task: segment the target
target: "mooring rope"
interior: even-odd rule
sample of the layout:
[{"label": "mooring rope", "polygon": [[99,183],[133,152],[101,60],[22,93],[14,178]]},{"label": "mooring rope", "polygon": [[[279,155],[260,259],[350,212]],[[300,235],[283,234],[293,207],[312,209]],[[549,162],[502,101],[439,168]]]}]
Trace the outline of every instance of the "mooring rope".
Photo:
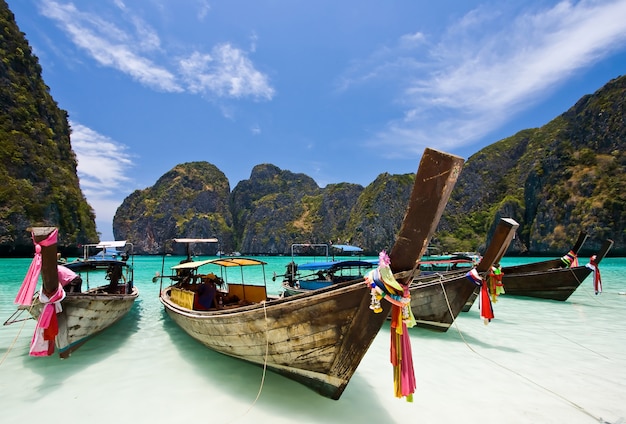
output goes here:
[{"label": "mooring rope", "polygon": [[[29,319],[23,319],[21,320],[22,324],[13,340],[0,360],[0,366],[3,366],[2,365],[9,354],[12,350],[14,346],[21,334],[22,330],[23,330],[26,323],[26,321],[30,320],[32,318],[27,318]],[[28,310],[29,315],[32,308],[32,303]]]},{"label": "mooring rope", "polygon": [[27,321],[24,320],[18,332],[12,342],[9,346],[5,353],[0,361],[0,366],[2,366],[2,365],[14,346],[17,340],[21,334],[23,327],[24,329],[25,323]]},{"label": "mooring rope", "polygon": [[[267,316],[266,305],[266,301],[262,301],[261,303],[263,306],[266,328],[266,348],[264,361],[263,366],[263,370],[262,377],[259,389],[255,399],[246,411],[239,417],[237,419],[241,418],[249,413],[253,408],[260,397],[264,384],[266,374],[267,364],[269,353],[269,326]],[[230,422],[234,422],[234,420]]]},{"label": "mooring rope", "polygon": [[473,348],[464,337],[452,313],[452,311],[445,288],[443,284],[443,279],[440,279],[440,284],[442,288],[450,314],[453,318],[453,323],[465,345],[473,352],[480,357],[485,360],[500,367],[501,368],[514,374],[532,384],[548,392],[561,399],[580,412],[585,414],[597,421],[604,424],[612,424],[609,422],[604,420],[588,411],[583,407],[552,390],[538,383],[516,371],[495,361],[492,359],[485,356]]},{"label": "mooring rope", "polygon": [[[597,296],[591,296],[589,292],[588,291],[584,291],[584,292],[586,295],[588,297],[592,299],[596,302],[600,304],[602,304],[602,303],[598,298]],[[570,271],[578,283],[578,287],[582,286],[582,283],[572,268],[569,268]]]}]

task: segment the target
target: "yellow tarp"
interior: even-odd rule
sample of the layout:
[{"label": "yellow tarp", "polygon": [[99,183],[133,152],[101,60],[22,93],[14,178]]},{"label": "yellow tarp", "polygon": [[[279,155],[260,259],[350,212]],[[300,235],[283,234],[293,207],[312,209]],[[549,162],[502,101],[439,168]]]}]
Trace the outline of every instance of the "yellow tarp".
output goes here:
[{"label": "yellow tarp", "polygon": [[172,288],[170,297],[173,302],[182,307],[189,309],[193,309],[194,299],[195,293],[191,291],[178,288]]}]

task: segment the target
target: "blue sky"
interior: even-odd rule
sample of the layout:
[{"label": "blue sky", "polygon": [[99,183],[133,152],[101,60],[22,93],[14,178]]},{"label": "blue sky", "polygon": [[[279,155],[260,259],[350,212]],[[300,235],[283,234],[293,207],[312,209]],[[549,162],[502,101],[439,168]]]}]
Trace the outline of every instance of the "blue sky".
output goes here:
[{"label": "blue sky", "polygon": [[396,1],[202,0],[99,0],[70,2],[63,0],[6,0],[42,67],[43,77],[58,105],[69,113],[81,187],[96,213],[96,223],[104,241],[112,238],[111,220],[118,206],[132,191],[148,187],[177,164],[204,159],[224,171],[232,190],[257,164],[270,163],[283,169],[312,176],[320,186],[344,181],[368,186],[383,171],[393,174],[415,172],[425,146],[468,157],[484,147],[525,128],[539,127],[570,108],[583,95],[590,94],[624,72],[626,61],[626,1],[548,1],[400,0]]}]

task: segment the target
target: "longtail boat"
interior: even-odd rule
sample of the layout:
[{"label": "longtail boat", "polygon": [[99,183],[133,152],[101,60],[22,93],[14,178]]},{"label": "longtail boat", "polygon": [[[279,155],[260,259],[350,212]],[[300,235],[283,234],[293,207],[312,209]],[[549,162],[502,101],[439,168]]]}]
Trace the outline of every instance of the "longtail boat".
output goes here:
[{"label": "longtail boat", "polygon": [[[30,350],[30,356],[49,356],[57,349],[61,358],[66,358],[92,337],[116,323],[130,311],[139,293],[133,282],[134,275],[132,250],[124,254],[124,260],[109,261],[107,269],[93,267],[86,264],[80,271],[80,288],[76,291],[68,289],[72,284],[64,287],[58,276],[63,275],[57,262],[56,240],[58,231],[55,227],[35,227],[31,229],[36,250],[35,257],[16,299],[19,313],[25,310],[38,321]],[[42,281],[41,291],[34,293],[40,274]],[[126,242],[116,242],[114,246],[125,246]],[[103,284],[89,287],[89,283]],[[82,284],[87,284],[86,290],[82,290]],[[6,325],[16,321],[7,320]],[[48,336],[42,337],[44,331]]]},{"label": "longtail boat", "polygon": [[[531,263],[510,267],[505,267],[501,269],[503,275],[501,280],[505,280],[505,275],[514,270],[517,273],[524,273],[534,271],[541,271],[561,267],[565,264],[577,266],[577,257],[580,250],[588,237],[587,233],[581,231],[571,250],[562,258],[557,258],[539,262]],[[463,312],[467,312],[470,310],[478,295],[478,291],[477,289],[467,301],[462,310]],[[505,292],[509,294],[511,293],[505,288]]]},{"label": "longtail boat", "polygon": [[524,264],[515,266],[503,267],[502,271],[503,275],[502,281],[507,296],[520,296],[562,301],[566,301],[582,283],[597,267],[610,250],[614,242],[610,239],[605,241],[598,252],[590,258],[590,263],[583,265],[579,265],[577,256],[578,251],[588,236],[582,232],[577,242],[573,249],[561,258],[557,258],[545,261]]},{"label": "longtail boat", "polygon": [[[362,280],[339,283],[314,291],[282,298],[268,297],[264,285],[248,286],[233,284],[238,293],[231,293],[231,284],[223,283],[223,303],[207,310],[195,310],[195,293],[189,289],[184,296],[179,296],[182,283],[180,273],[166,277],[163,269],[160,278],[171,277],[173,284],[160,290],[160,300],[170,318],[185,332],[210,349],[266,368],[294,380],[331,399],[339,399],[361,361],[392,309],[392,304],[386,301],[381,302],[381,313],[372,313],[372,288]],[[403,223],[390,254],[390,272],[397,276],[397,281],[408,289],[417,261],[423,254],[436,228],[462,167],[463,158],[427,148],[421,159]],[[237,303],[227,303],[232,294],[236,294]]]},{"label": "longtail boat", "polygon": [[[447,331],[472,295],[480,290],[476,282],[467,276],[468,270],[451,271],[437,275],[417,276],[410,285],[411,301],[411,308],[418,327],[422,327],[441,332]],[[498,225],[490,243],[480,261],[474,268],[478,276],[482,279],[486,278],[493,265],[501,259],[508,247],[519,225],[515,220],[508,218],[502,218]]]}]

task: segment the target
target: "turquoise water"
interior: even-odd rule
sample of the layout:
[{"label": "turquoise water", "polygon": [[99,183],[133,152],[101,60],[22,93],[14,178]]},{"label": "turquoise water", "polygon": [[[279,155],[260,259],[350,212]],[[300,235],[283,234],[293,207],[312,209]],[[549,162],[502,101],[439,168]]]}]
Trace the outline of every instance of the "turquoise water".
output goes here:
[{"label": "turquoise water", "polygon": [[[28,357],[28,348],[35,324],[32,320],[0,327],[0,400],[3,422],[11,423],[31,419],[70,423],[152,422],[271,423],[389,423],[393,422],[436,423],[626,423],[626,258],[606,258],[600,267],[605,292],[595,297],[589,277],[566,302],[508,297],[504,294],[494,306],[495,320],[485,327],[476,306],[460,316],[446,334],[415,328],[410,330],[417,387],[413,404],[393,397],[392,369],[389,363],[389,326],[385,325],[364,358],[340,400],[334,401],[321,397],[304,386],[256,366],[212,352],[186,335],[166,316],[158,300],[159,284],[151,279],[161,268],[161,257],[135,257],[135,282],[141,296],[127,317],[80,348],[69,359]],[[16,310],[13,302],[31,259],[0,259],[0,317],[3,322]],[[272,273],[282,274],[290,257],[266,257],[267,292],[280,293],[280,278],[272,281]],[[529,261],[506,257],[501,263],[505,266]],[[181,258],[168,257],[165,272]]]}]

